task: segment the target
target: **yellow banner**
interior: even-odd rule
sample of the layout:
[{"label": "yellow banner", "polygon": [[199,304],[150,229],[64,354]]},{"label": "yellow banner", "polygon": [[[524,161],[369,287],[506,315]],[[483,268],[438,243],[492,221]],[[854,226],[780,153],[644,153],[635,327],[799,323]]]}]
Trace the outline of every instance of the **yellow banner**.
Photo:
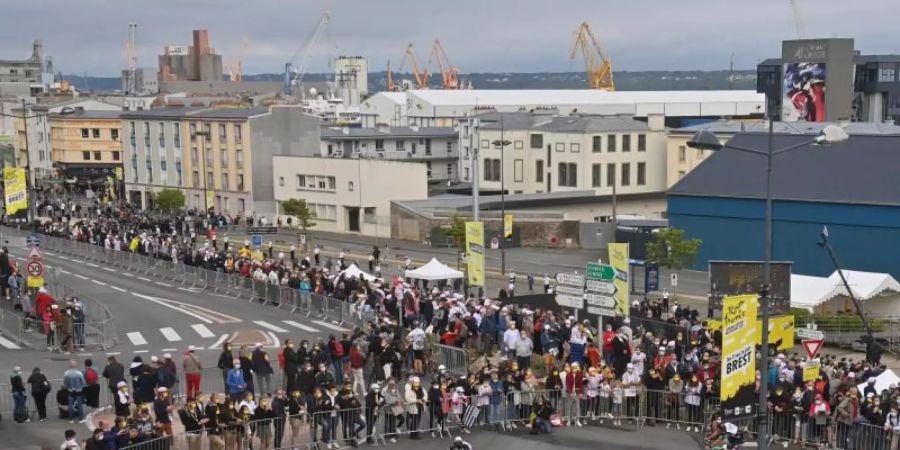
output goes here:
[{"label": "yellow banner", "polygon": [[820,373],[820,362],[817,360],[807,362],[803,369],[803,381],[806,382],[811,381],[815,381]]},{"label": "yellow banner", "polygon": [[39,288],[44,286],[45,282],[43,277],[36,277],[28,276],[27,281],[27,287],[30,288]]},{"label": "yellow banner", "polygon": [[[790,351],[795,346],[795,320],[794,315],[770,316],[769,332],[768,334],[770,347],[782,352]],[[709,331],[722,330],[722,321],[709,319],[707,323]],[[762,330],[761,321],[757,319],[755,333],[755,343],[761,346],[761,332]]]},{"label": "yellow banner", "polygon": [[4,177],[5,206],[7,215],[13,215],[21,210],[28,210],[27,192],[26,173],[24,168],[5,168],[3,173]]},{"label": "yellow banner", "polygon": [[754,406],[757,402],[755,390],[756,363],[755,352],[755,340],[757,309],[757,295],[728,296],[723,299],[723,331],[722,344],[723,356],[720,395],[724,417],[733,417],[749,415],[755,412]]},{"label": "yellow banner", "polygon": [[504,214],[504,238],[510,238],[513,233],[513,214]]},{"label": "yellow banner", "polygon": [[615,294],[616,302],[616,314],[622,316],[628,316],[629,314],[629,259],[629,243],[609,243],[608,248],[610,265],[615,269],[616,273],[614,284],[617,289]]},{"label": "yellow banner", "polygon": [[466,222],[465,226],[466,232],[466,252],[468,272],[468,280],[470,286],[484,286],[484,230],[482,222]]},{"label": "yellow banner", "polygon": [[205,206],[207,209],[215,207],[214,206],[214,191],[212,190],[206,190],[206,202]]},{"label": "yellow banner", "polygon": [[122,167],[116,167],[115,170],[115,179],[117,180],[121,180],[124,178],[123,175],[123,171]]}]

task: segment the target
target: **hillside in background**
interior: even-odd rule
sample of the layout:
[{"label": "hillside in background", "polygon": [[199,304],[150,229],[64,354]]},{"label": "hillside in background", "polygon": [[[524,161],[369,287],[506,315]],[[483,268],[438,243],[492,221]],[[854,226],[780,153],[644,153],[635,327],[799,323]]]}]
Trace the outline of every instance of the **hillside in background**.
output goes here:
[{"label": "hillside in background", "polygon": [[[721,90],[729,89],[729,71],[642,71],[640,72],[615,72],[615,81],[617,90]],[[481,73],[461,74],[459,78],[467,84],[470,80],[475,89],[584,89],[586,84],[584,72],[548,72],[544,73]],[[120,89],[121,83],[119,78],[105,77],[87,77],[75,75],[68,75],[64,78],[81,91],[100,90],[108,91]],[[752,70],[743,70],[734,72],[734,80],[731,87],[737,90],[756,90],[756,72]],[[386,72],[374,72],[369,74],[369,91],[374,92],[386,90]],[[276,81],[284,79],[282,74],[259,74],[243,76],[245,80],[255,80]],[[311,81],[322,81],[331,75],[322,73],[307,74],[304,79]],[[439,74],[431,78],[431,86],[438,86],[440,82]],[[395,75],[395,80],[412,79],[410,75]]]}]

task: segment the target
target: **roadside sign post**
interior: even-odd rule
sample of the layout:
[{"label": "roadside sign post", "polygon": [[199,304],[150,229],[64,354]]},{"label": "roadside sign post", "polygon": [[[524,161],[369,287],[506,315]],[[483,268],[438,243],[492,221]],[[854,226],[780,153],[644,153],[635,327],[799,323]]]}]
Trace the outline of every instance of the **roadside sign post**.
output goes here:
[{"label": "roadside sign post", "polygon": [[824,343],[824,341],[819,339],[803,339],[801,342],[808,355],[809,359],[814,359],[817,355]]},{"label": "roadside sign post", "polygon": [[45,283],[44,278],[45,267],[42,260],[43,256],[36,245],[30,249],[30,250],[27,256],[26,270],[27,276],[26,284],[28,288],[38,288],[43,287]]},{"label": "roadside sign post", "polygon": [[616,271],[611,265],[591,262],[586,265],[585,300],[588,313],[600,316],[614,316],[617,302],[615,296],[617,288],[613,282],[616,276]]},{"label": "roadside sign post", "polygon": [[676,288],[677,288],[678,282],[678,277],[677,273],[672,273],[670,277],[670,284],[673,289]]},{"label": "roadside sign post", "polygon": [[585,276],[575,273],[561,273],[556,274],[557,285],[554,291],[556,303],[560,306],[568,308],[573,308],[575,311],[575,318],[578,319],[578,311],[584,308],[584,290]]}]

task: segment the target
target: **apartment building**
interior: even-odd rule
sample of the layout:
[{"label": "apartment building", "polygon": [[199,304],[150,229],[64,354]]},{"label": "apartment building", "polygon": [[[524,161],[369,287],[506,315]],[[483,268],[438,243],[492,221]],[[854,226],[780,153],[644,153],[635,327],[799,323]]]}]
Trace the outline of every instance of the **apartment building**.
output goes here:
[{"label": "apartment building", "polygon": [[52,114],[47,117],[50,135],[51,158],[61,176],[82,182],[95,181],[110,176],[119,177],[121,173],[123,154],[120,111],[89,111],[79,109],[65,114]]},{"label": "apartment building", "polygon": [[321,156],[335,158],[355,158],[395,160],[419,163],[425,165],[429,183],[436,184],[458,180],[458,144],[459,134],[457,130],[451,127],[392,127],[383,125],[371,128],[323,127],[321,131]]},{"label": "apartment building", "polygon": [[[481,189],[499,192],[502,186],[509,194],[525,194],[593,190],[598,196],[611,195],[615,188],[616,194],[630,194],[660,192],[665,191],[666,137],[662,116],[651,116],[644,120],[628,117],[559,116],[548,113],[519,112],[502,114],[492,113],[480,116],[481,127],[473,137],[473,146],[477,147],[479,178]],[[461,155],[461,168],[466,176],[472,177],[467,160],[475,155]],[[506,142],[501,151],[500,142]]]}]

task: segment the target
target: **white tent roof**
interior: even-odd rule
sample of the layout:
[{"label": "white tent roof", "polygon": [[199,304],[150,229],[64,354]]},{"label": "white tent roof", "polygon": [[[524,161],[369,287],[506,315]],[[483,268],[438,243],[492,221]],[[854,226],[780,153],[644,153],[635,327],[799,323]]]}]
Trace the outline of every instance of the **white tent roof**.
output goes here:
[{"label": "white tent roof", "polygon": [[[875,378],[875,389],[878,394],[891,386],[900,382],[900,378],[892,370],[888,369],[883,372]],[[867,382],[865,381],[857,386],[859,393],[862,393],[867,386]]]},{"label": "white tent roof", "polygon": [[432,281],[462,278],[464,276],[463,272],[453,269],[437,260],[436,258],[432,258],[427,264],[419,268],[405,271],[405,277]]},{"label": "white tent roof", "polygon": [[356,264],[352,264],[347,268],[342,273],[349,277],[354,278],[370,281],[381,280],[376,277],[365,272],[358,268]]},{"label": "white tent roof", "polygon": [[[828,278],[791,274],[791,306],[806,308],[813,308],[839,295],[849,296],[841,280],[839,273],[835,271]],[[870,299],[888,291],[900,293],[900,283],[889,274],[847,270],[842,271],[854,295],[858,300],[862,301]]]}]

